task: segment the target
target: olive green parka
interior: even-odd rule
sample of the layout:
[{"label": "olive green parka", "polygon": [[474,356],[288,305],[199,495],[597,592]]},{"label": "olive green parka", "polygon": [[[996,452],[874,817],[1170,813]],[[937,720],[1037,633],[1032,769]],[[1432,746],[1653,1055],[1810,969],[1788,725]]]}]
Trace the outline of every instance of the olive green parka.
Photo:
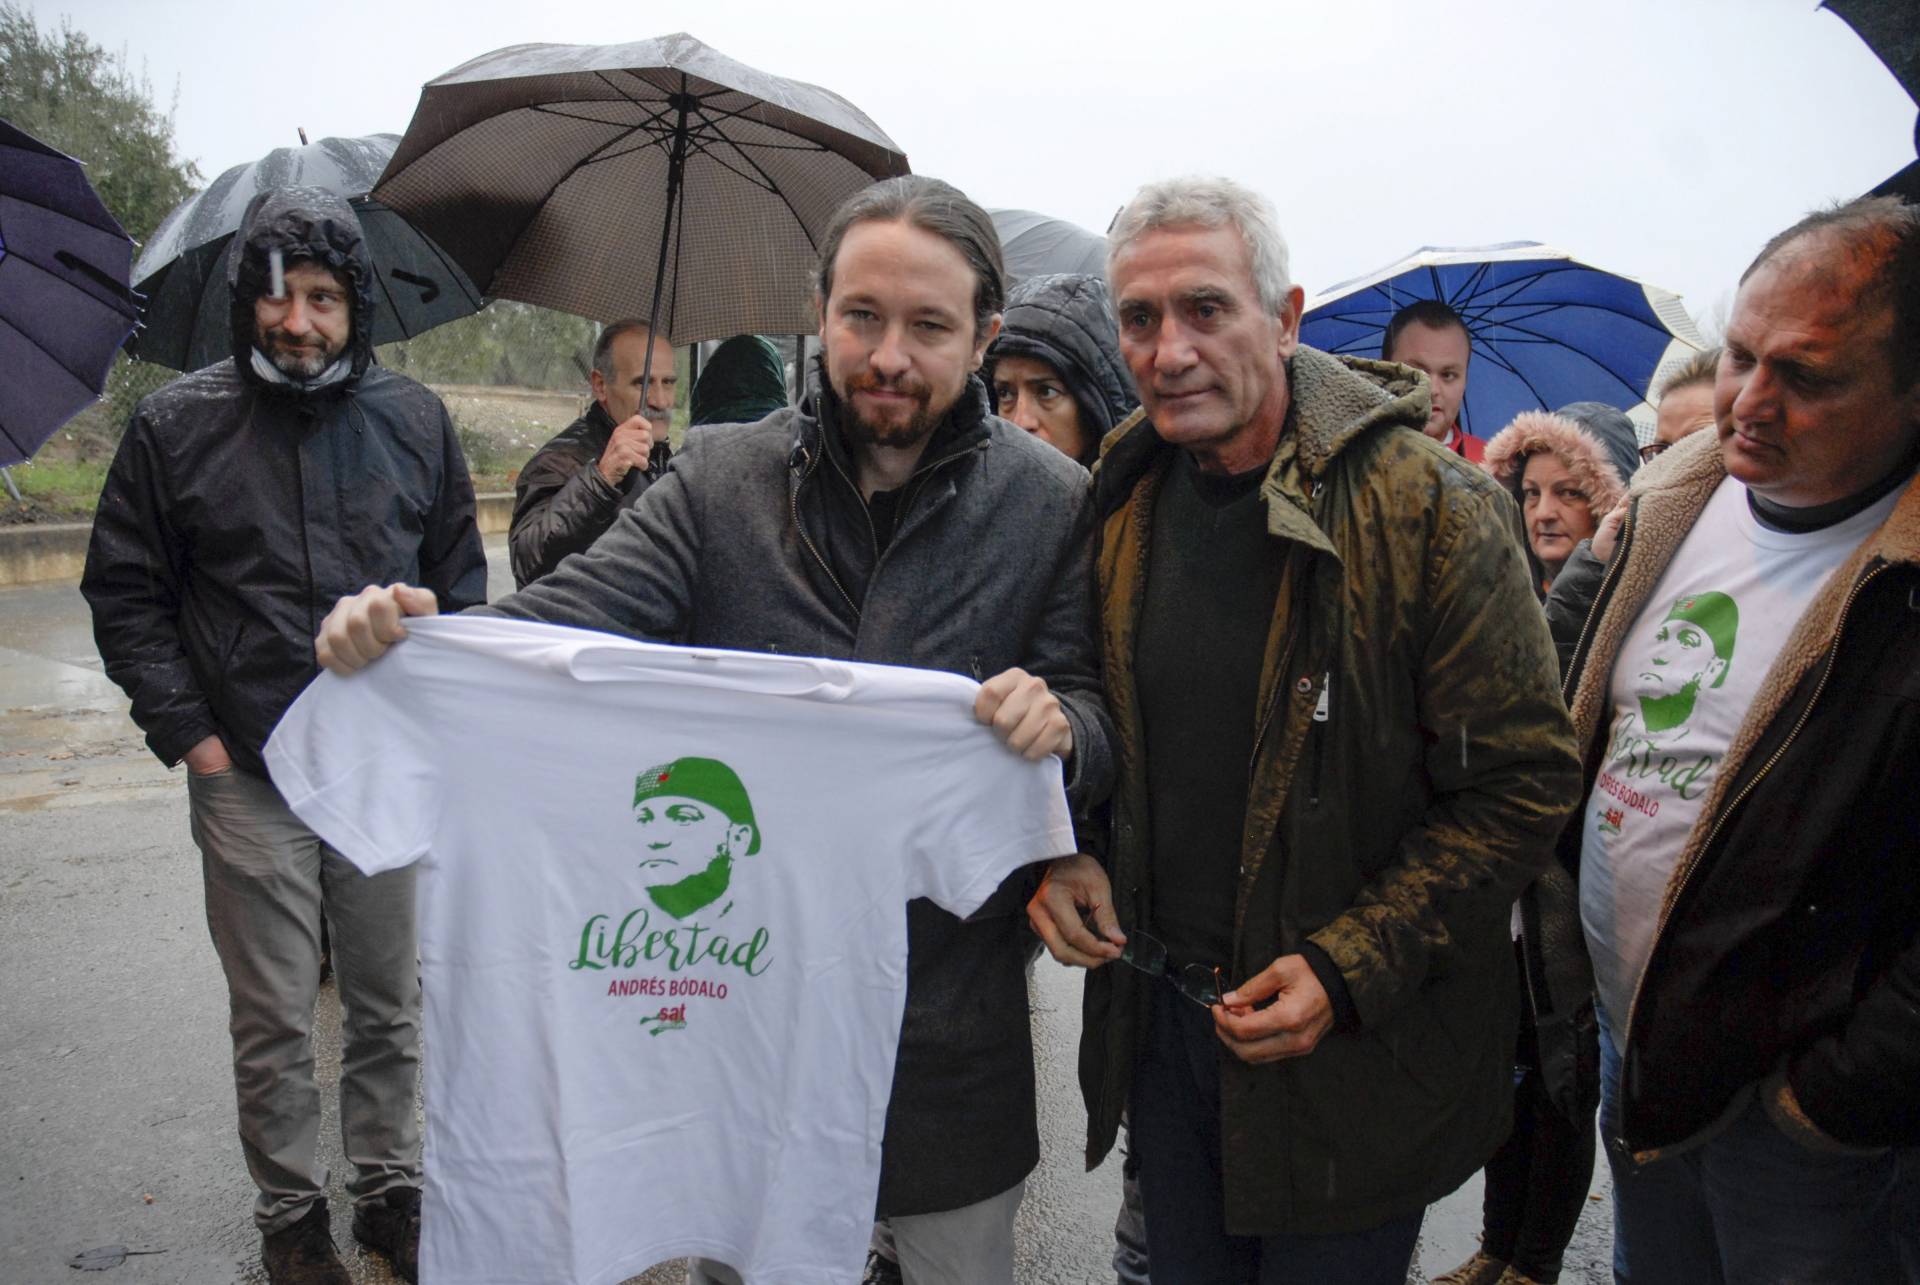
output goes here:
[{"label": "olive green parka", "polygon": [[[1518,991],[1508,922],[1515,895],[1541,872],[1580,790],[1580,773],[1551,641],[1531,584],[1513,501],[1482,470],[1423,436],[1428,388],[1414,371],[1388,363],[1333,357],[1302,346],[1289,361],[1291,451],[1280,451],[1262,487],[1274,557],[1287,560],[1263,667],[1238,889],[1231,983],[1238,984],[1311,938],[1337,966],[1358,1020],[1302,1056],[1255,1067],[1222,1050],[1222,1142],[1227,1232],[1248,1235],[1338,1233],[1372,1227],[1444,1196],[1478,1169],[1508,1132]],[[1109,433],[1095,480],[1105,674],[1121,759],[1107,865],[1122,929],[1137,927],[1151,904],[1145,752],[1179,752],[1179,747],[1145,747],[1133,666],[1156,494],[1173,450],[1139,414]],[[1118,965],[1088,975],[1080,1075],[1090,1114],[1088,1166],[1106,1155],[1126,1101],[1151,979]]]}]

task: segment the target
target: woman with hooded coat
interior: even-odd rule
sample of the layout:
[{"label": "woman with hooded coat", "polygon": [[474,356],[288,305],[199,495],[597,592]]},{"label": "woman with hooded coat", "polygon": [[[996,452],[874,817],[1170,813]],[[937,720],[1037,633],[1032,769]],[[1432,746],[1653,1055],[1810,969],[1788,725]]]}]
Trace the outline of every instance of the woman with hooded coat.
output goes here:
[{"label": "woman with hooded coat", "polygon": [[[1485,1167],[1482,1247],[1465,1265],[1435,1278],[1435,1285],[1553,1285],[1588,1194],[1595,1160],[1594,1118],[1599,1096],[1597,1028],[1593,1009],[1591,968],[1583,941],[1573,874],[1557,864],[1523,892],[1514,909],[1513,932],[1523,1004],[1515,1055],[1514,1129]],[[1615,408],[1588,402],[1569,405],[1557,413],[1525,412],[1489,441],[1481,466],[1511,490],[1522,512],[1530,564],[1543,602],[1563,567],[1625,495],[1627,481],[1639,459],[1633,422]]]},{"label": "woman with hooded coat", "polygon": [[1087,274],[1051,274],[1025,279],[1009,292],[1004,309],[1002,330],[987,352],[987,380],[996,413],[1091,469],[1104,436],[1138,407],[1140,401],[1118,347],[1118,325],[1104,278]]}]

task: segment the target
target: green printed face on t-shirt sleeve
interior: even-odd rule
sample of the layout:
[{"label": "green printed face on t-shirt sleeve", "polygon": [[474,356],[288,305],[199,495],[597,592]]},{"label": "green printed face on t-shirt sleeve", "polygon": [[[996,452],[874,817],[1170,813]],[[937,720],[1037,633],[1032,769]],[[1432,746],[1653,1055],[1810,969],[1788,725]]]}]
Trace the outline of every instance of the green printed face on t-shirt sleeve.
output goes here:
[{"label": "green printed face on t-shirt sleeve", "polygon": [[679,920],[715,902],[729,890],[735,857],[758,853],[760,835],[745,788],[731,768],[715,759],[685,757],[649,769],[637,776],[633,808],[642,847],[639,868],[657,881],[647,884],[648,897],[662,910]]}]

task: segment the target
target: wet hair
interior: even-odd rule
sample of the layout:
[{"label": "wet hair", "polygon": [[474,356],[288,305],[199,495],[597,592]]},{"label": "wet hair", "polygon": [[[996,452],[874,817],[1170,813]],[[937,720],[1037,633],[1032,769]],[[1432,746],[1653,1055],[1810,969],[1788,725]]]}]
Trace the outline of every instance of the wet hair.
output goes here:
[{"label": "wet hair", "polygon": [[1889,359],[1897,389],[1908,389],[1920,376],[1920,209],[1892,196],[1857,198],[1814,211],[1769,240],[1739,279],[1742,285],[1762,266],[1804,241],[1818,241],[1802,248],[1810,257],[1822,251],[1836,252],[1847,268],[1854,269],[1860,282],[1854,303],[1859,309],[1886,305],[1892,312]]},{"label": "wet hair", "polygon": [[602,330],[594,345],[591,363],[592,369],[600,374],[603,380],[611,382],[616,378],[612,349],[615,342],[623,336],[634,333],[651,334],[646,320],[635,318],[627,318],[610,323]]},{"label": "wet hair", "polygon": [[1659,396],[1662,400],[1669,394],[1680,389],[1695,386],[1705,386],[1711,388],[1715,382],[1721,350],[1718,346],[1694,353],[1670,376],[1661,385]]},{"label": "wet hair", "polygon": [[1003,308],[1006,290],[1004,261],[999,239],[987,212],[950,183],[923,175],[906,175],[877,182],[850,197],[836,211],[821,241],[813,283],[822,309],[831,296],[837,256],[848,230],[863,222],[901,222],[944,239],[959,251],[975,275],[974,318],[976,339]]},{"label": "wet hair", "polygon": [[1274,207],[1265,197],[1225,177],[1183,176],[1141,186],[1109,228],[1108,278],[1111,283],[1113,266],[1132,243],[1148,232],[1168,227],[1195,225],[1210,229],[1231,226],[1239,233],[1249,250],[1253,280],[1260,303],[1276,318],[1284,312],[1291,287],[1288,246],[1279,228]]},{"label": "wet hair", "polygon": [[1458,328],[1469,340],[1469,361],[1471,357],[1471,333],[1459,313],[1448,304],[1438,299],[1421,299],[1407,305],[1394,314],[1384,333],[1380,355],[1383,360],[1393,360],[1392,353],[1399,336],[1409,324],[1419,324],[1435,330]]}]

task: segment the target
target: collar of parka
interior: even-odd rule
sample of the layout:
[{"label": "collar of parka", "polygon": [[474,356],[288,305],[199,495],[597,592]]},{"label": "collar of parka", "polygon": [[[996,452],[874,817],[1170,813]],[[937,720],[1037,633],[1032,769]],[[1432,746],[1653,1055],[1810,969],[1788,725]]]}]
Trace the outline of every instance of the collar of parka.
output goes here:
[{"label": "collar of parka", "polygon": [[[1279,451],[1260,489],[1269,507],[1269,528],[1276,535],[1299,535],[1293,524],[1279,525],[1274,502],[1283,500],[1309,515],[1316,486],[1344,449],[1367,433],[1396,426],[1422,430],[1430,409],[1427,381],[1409,368],[1385,361],[1333,355],[1302,345],[1288,362],[1289,399],[1288,430],[1296,435],[1294,470],[1283,469]],[[1104,518],[1125,502],[1143,475],[1164,463],[1173,448],[1160,437],[1142,406],[1104,437],[1094,475],[1096,510]]]}]

